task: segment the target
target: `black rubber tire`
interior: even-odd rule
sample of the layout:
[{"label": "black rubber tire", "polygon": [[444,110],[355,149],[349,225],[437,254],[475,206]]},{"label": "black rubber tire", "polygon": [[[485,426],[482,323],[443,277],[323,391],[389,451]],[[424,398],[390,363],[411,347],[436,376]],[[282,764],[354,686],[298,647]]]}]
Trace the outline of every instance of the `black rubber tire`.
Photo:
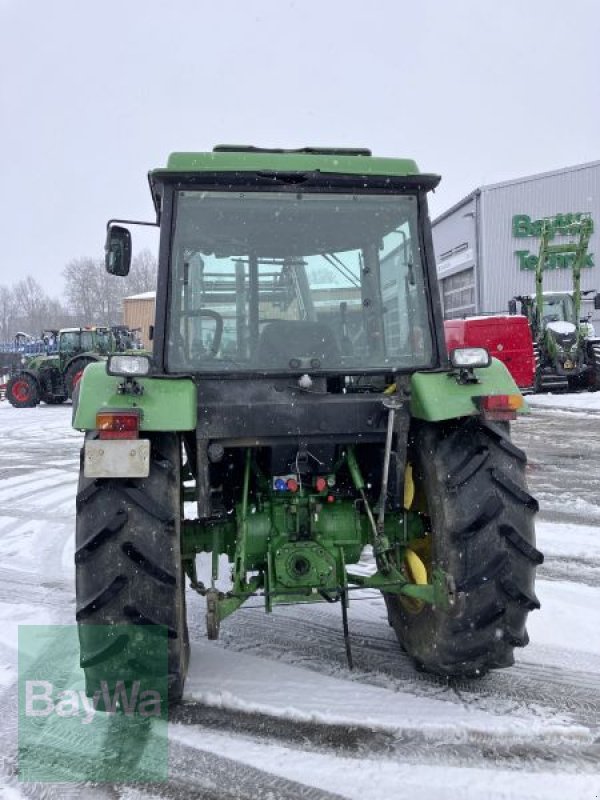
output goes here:
[{"label": "black rubber tire", "polygon": [[59,405],[67,401],[67,396],[56,396],[48,395],[41,398],[44,403],[48,405]]},{"label": "black rubber tire", "polygon": [[95,359],[87,357],[80,358],[75,358],[69,365],[65,371],[64,376],[64,382],[67,393],[68,399],[71,399],[75,388],[79,381],[78,376],[90,363],[96,363]]},{"label": "black rubber tire", "polygon": [[588,354],[588,363],[590,367],[588,384],[588,388],[596,391],[600,390],[600,340],[593,340],[587,342]]},{"label": "black rubber tire", "polygon": [[[128,670],[138,668],[132,642],[141,625],[166,625],[168,640],[168,702],[177,702],[182,696],[189,658],[189,642],[186,618],[184,577],[181,555],[181,442],[176,434],[154,434],[150,437],[151,447],[150,477],[143,479],[88,479],[81,468],[77,498],[76,548],[75,554],[77,611],[76,616],[79,627],[81,665],[84,669],[88,696],[94,696],[108,675],[124,680],[136,678]],[[113,634],[108,626],[118,626]]]},{"label": "black rubber tire", "polygon": [[[13,406],[17,408],[31,408],[37,406],[40,401],[40,392],[39,385],[33,376],[27,373],[20,373],[9,379],[6,389],[6,397]],[[19,393],[18,387],[22,385],[27,387],[27,392],[25,397],[25,392]]]},{"label": "black rubber tire", "polygon": [[540,393],[542,390],[542,380],[541,357],[539,345],[535,341],[533,344],[533,351],[535,367],[534,380],[533,393]]},{"label": "black rubber tire", "polygon": [[478,677],[493,669],[514,664],[513,648],[527,645],[526,619],[530,610],[540,607],[534,591],[535,568],[544,558],[535,547],[533,517],[539,506],[527,490],[525,478],[526,455],[511,442],[507,423],[492,424],[473,418],[448,424],[418,424],[411,434],[409,457],[413,465],[415,486],[426,504],[431,533],[432,569],[444,570],[456,595],[456,603],[451,611],[421,603],[416,607],[392,594],[385,596],[389,618],[402,646],[421,669],[447,677]]}]

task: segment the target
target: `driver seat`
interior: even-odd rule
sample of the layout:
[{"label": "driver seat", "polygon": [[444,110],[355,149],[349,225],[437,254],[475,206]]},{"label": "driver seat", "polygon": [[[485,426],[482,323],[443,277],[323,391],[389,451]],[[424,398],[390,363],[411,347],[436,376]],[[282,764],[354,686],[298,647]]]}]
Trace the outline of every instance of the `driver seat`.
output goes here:
[{"label": "driver seat", "polygon": [[340,363],[341,352],[334,334],[330,327],[324,323],[309,321],[276,320],[266,324],[260,334],[256,355],[256,362],[260,367],[285,369],[290,367],[290,361],[296,359],[300,361],[307,359],[319,362],[319,367],[326,368],[337,367]]}]

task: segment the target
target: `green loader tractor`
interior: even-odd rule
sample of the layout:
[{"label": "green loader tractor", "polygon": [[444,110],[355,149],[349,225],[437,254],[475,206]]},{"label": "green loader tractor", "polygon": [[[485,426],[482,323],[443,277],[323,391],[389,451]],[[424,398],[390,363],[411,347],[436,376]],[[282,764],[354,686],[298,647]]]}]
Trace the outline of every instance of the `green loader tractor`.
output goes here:
[{"label": "green loader tractor", "polygon": [[[186,616],[186,583],[205,600],[207,638],[216,639],[228,616],[253,597],[270,613],[279,603],[340,603],[340,644],[352,665],[348,606],[363,589],[381,591],[386,615],[402,647],[418,667],[444,677],[478,676],[513,663],[513,649],[527,645],[526,616],[538,607],[533,576],[542,556],[535,546],[534,516],[539,506],[526,487],[524,452],[511,442],[509,423],[526,408],[506,367],[477,347],[446,352],[426,195],[439,183],[439,176],[420,173],[412,160],[373,157],[368,150],[312,149],[289,151],[222,145],[209,153],[175,153],[148,177],[161,236],[153,354],[118,354],[85,369],[74,408],[73,426],[85,433],[77,498],[76,587],[81,659],[89,695],[132,684],[161,668],[152,663],[153,639],[165,641],[169,701],[182,697],[190,650]],[[121,220],[108,222],[106,269],[115,276],[128,274],[132,236]],[[219,571],[226,555],[230,574]],[[196,564],[211,564],[203,575]]]},{"label": "green loader tractor", "polygon": [[12,405],[19,408],[34,407],[41,402],[51,405],[60,404],[71,398],[84,370],[89,364],[105,359],[108,354],[118,349],[117,340],[111,328],[104,327],[90,327],[86,328],[67,328],[56,332],[56,346],[48,348],[47,353],[24,358],[7,383],[6,396]]},{"label": "green loader tractor", "polygon": [[[582,318],[582,299],[593,300],[595,310],[600,309],[600,295],[594,290],[581,290],[581,271],[586,262],[590,237],[593,231],[593,222],[589,214],[580,214],[578,218],[558,228],[554,219],[544,219],[540,235],[540,248],[535,270],[536,294],[518,296],[509,301],[509,311],[516,314],[517,308],[516,301],[520,302],[520,313],[528,318],[533,340],[536,365],[536,391],[559,391],[583,389],[600,390],[600,338],[596,337],[589,313],[587,320]],[[544,291],[543,284],[545,270],[562,264],[572,270],[573,291]],[[557,234],[564,239],[559,243],[550,243]]]}]

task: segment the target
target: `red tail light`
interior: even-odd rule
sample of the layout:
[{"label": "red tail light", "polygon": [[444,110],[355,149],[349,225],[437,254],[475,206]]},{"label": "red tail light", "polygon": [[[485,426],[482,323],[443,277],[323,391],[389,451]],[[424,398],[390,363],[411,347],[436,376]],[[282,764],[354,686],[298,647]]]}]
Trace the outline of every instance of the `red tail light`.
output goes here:
[{"label": "red tail light", "polygon": [[510,395],[500,395],[484,396],[477,398],[478,404],[484,418],[491,420],[504,421],[514,420],[517,416],[517,410],[524,406],[524,400],[521,394],[514,394]]},{"label": "red tail light", "polygon": [[99,439],[134,439],[139,437],[139,427],[140,415],[138,411],[103,411],[96,414],[96,428],[99,430]]}]

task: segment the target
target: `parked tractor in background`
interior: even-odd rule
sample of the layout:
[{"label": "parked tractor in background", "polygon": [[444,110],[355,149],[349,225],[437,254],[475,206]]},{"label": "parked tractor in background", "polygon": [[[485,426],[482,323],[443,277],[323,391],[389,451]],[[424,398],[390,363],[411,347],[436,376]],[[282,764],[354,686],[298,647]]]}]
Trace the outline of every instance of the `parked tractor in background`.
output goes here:
[{"label": "parked tractor in background", "polygon": [[[590,237],[593,230],[593,222],[588,214],[580,218],[560,234],[571,237],[569,242],[551,245],[550,240],[557,233],[551,220],[546,220],[542,229],[539,253],[535,272],[536,294],[519,296],[509,302],[509,310],[515,314],[517,310],[516,301],[520,302],[522,314],[527,317],[532,332],[536,362],[536,391],[561,391],[585,388],[600,389],[600,338],[596,337],[591,320],[581,318],[582,297],[594,296],[594,308],[600,309],[600,295],[594,290],[581,291],[581,270],[585,261]],[[573,288],[571,292],[543,291],[543,276],[548,257],[553,255],[566,257],[573,275]]]},{"label": "parked tractor in background", "polygon": [[73,392],[80,379],[84,369],[90,364],[104,359],[111,353],[130,349],[132,333],[128,336],[122,326],[118,326],[117,334],[109,327],[66,328],[59,331],[45,331],[41,341],[46,345],[44,351],[33,355],[27,353],[27,346],[19,358],[19,365],[13,367],[11,376],[6,386],[6,397],[13,406],[20,408],[33,407],[42,402],[53,405],[62,403],[72,397]]},{"label": "parked tractor in background", "polygon": [[[426,196],[440,177],[419,172],[414,161],[373,157],[367,150],[260,150],[249,147],[218,147],[211,153],[175,153],[148,177],[161,236],[153,354],[118,354],[85,369],[74,404],[73,427],[85,432],[77,499],[76,590],[81,659],[88,695],[151,678],[161,671],[157,641],[166,643],[170,700],[181,698],[189,657],[185,580],[205,599],[207,636],[215,639],[224,620],[250,598],[261,598],[267,613],[280,603],[339,603],[342,614],[340,639],[352,664],[347,607],[352,594],[365,588],[382,592],[389,620],[403,648],[419,667],[442,676],[478,676],[513,663],[513,648],[527,645],[526,618],[539,604],[534,591],[534,572],[543,557],[535,547],[533,518],[538,505],[525,486],[525,454],[510,441],[509,423],[524,406],[523,398],[505,366],[481,348],[456,348],[447,356]],[[107,270],[114,275],[127,275],[131,259],[131,232],[113,219],[107,228]],[[230,589],[216,588],[224,554],[230,559]],[[212,553],[212,569],[205,578],[195,571],[198,553]],[[370,572],[356,565],[368,544],[373,551]]]}]

